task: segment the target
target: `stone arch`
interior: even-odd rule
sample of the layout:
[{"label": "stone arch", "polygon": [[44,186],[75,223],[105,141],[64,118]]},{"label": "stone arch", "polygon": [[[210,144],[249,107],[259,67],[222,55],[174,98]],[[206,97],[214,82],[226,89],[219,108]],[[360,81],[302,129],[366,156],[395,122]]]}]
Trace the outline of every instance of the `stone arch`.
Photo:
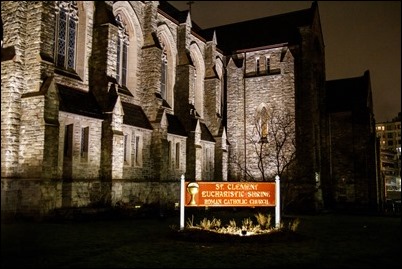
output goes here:
[{"label": "stone arch", "polygon": [[203,118],[204,102],[204,88],[205,68],[205,64],[203,56],[201,51],[198,45],[194,42],[190,45],[190,55],[192,59],[195,68],[195,72],[193,92],[192,96],[194,97],[194,105],[199,115]]},{"label": "stone arch", "polygon": [[177,52],[177,47],[174,40],[173,36],[169,28],[166,24],[162,24],[158,26],[157,31],[161,44],[167,57],[167,68],[168,66],[167,75],[167,93],[166,100],[173,110],[174,108],[174,88],[176,72]]},{"label": "stone arch", "polygon": [[134,96],[136,91],[138,87],[139,80],[137,74],[139,63],[141,48],[143,46],[144,40],[140,22],[135,12],[131,6],[128,1],[117,1],[113,6],[113,11],[115,16],[120,15],[125,24],[126,30],[128,34],[129,38],[128,54],[127,75],[127,87]]}]

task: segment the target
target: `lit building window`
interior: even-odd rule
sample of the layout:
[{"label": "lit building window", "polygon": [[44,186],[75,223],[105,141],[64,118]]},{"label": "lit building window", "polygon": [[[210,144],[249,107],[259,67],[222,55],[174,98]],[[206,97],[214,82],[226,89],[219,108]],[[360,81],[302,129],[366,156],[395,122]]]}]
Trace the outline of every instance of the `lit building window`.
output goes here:
[{"label": "lit building window", "polygon": [[78,10],[76,1],[57,1],[56,4],[56,24],[55,47],[55,61],[57,66],[62,67],[66,69],[75,69],[75,62],[77,30],[78,18]]}]

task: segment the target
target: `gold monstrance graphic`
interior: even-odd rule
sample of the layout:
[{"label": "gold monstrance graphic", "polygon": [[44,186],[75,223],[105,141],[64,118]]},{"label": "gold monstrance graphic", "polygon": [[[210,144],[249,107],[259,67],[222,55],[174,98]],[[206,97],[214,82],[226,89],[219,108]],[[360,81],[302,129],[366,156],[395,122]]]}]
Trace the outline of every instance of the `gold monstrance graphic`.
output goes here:
[{"label": "gold monstrance graphic", "polygon": [[196,182],[192,182],[187,185],[187,190],[191,196],[191,199],[188,205],[196,205],[195,196],[198,192],[199,190],[199,186]]}]

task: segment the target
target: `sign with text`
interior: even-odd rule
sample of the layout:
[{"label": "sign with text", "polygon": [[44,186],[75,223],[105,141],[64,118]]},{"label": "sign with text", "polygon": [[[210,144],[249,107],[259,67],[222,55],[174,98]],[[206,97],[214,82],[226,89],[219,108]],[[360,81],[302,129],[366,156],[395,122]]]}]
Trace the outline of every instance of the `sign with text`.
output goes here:
[{"label": "sign with text", "polygon": [[250,207],[265,206],[275,206],[275,182],[204,182],[198,181],[196,182],[186,182],[185,206],[189,207],[194,206],[206,206],[210,207],[217,206],[221,207],[224,206],[231,206],[235,207],[244,206]]}]

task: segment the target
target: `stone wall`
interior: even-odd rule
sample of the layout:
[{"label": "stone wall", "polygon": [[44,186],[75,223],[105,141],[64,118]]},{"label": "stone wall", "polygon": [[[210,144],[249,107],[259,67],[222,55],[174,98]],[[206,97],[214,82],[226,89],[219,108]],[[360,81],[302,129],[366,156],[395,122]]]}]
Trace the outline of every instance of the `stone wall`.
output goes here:
[{"label": "stone wall", "polygon": [[[176,181],[160,182],[129,182],[115,181],[111,185],[103,183],[98,180],[90,181],[79,181],[71,182],[25,179],[16,181],[8,179],[1,179],[1,208],[2,216],[7,217],[29,217],[38,218],[49,215],[54,209],[65,208],[81,208],[106,205],[113,206],[128,204],[132,205],[136,204],[140,205],[159,204],[167,208],[173,208],[180,200],[180,178]],[[110,196],[110,200],[106,199]]]}]

